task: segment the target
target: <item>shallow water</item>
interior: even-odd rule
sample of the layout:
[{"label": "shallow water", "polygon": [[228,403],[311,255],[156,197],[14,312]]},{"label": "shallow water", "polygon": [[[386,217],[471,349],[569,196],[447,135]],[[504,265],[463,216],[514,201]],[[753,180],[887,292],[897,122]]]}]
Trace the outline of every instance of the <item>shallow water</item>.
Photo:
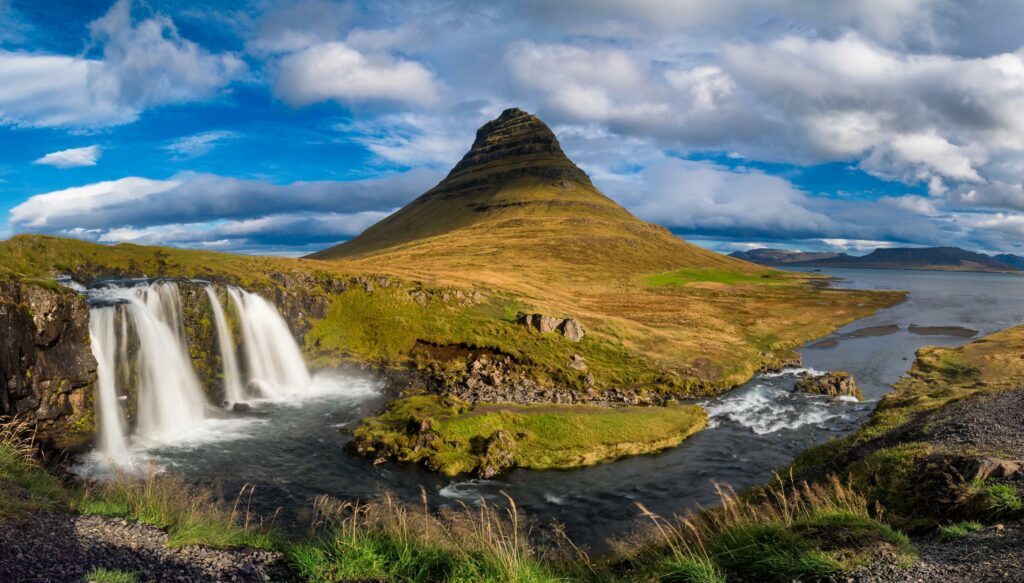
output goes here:
[{"label": "shallow water", "polygon": [[[763,483],[806,447],[854,430],[894,382],[908,369],[917,348],[924,345],[959,345],[971,340],[963,335],[922,335],[909,332],[909,325],[966,328],[983,335],[1024,321],[1024,277],[990,274],[879,270],[837,269],[825,272],[844,279],[837,285],[868,289],[908,289],[909,301],[847,326],[831,336],[801,350],[807,368],[818,370],[845,370],[853,372],[868,401],[832,403],[821,397],[794,395],[789,390],[797,377],[794,371],[759,376],[743,386],[706,402],[712,426],[677,447],[656,455],[635,457],[575,470],[539,472],[516,470],[494,481],[448,480],[417,467],[392,464],[373,465],[369,460],[348,454],[343,446],[352,438],[339,430],[378,409],[385,399],[371,380],[320,375],[323,391],[298,403],[263,402],[257,405],[253,414],[215,422],[205,438],[147,449],[146,456],[159,466],[179,470],[196,480],[222,483],[229,500],[244,482],[256,484],[253,507],[268,514],[278,507],[286,508],[279,521],[298,530],[309,522],[304,510],[317,494],[366,498],[386,489],[416,501],[423,486],[434,504],[443,505],[486,497],[497,500],[502,491],[509,493],[526,512],[544,522],[557,519],[577,542],[600,548],[607,537],[623,533],[638,521],[637,501],[665,515],[715,501],[715,482],[740,488]],[[883,334],[853,334],[859,329],[890,326]]]}]

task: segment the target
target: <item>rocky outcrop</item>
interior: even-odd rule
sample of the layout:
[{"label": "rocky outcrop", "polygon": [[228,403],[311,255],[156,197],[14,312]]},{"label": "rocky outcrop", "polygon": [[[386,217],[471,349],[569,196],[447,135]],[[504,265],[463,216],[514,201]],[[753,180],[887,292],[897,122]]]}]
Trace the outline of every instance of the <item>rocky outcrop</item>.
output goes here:
[{"label": "rocky outcrop", "polygon": [[487,479],[493,478],[515,466],[515,453],[516,443],[512,436],[504,430],[496,430],[487,440],[477,468],[477,473],[480,478]]},{"label": "rocky outcrop", "polygon": [[549,333],[558,332],[567,339],[574,342],[579,342],[585,336],[585,331],[581,323],[574,318],[557,318],[535,313],[533,314],[520,313],[516,316],[518,322],[541,333]]},{"label": "rocky outcrop", "polygon": [[861,391],[856,385],[853,375],[843,371],[827,372],[822,375],[812,375],[806,374],[799,379],[794,387],[793,391],[816,395],[825,395],[835,399],[843,397],[850,397],[863,401],[863,395]]},{"label": "rocky outcrop", "polygon": [[18,417],[37,423],[37,438],[45,442],[78,434],[88,434],[94,429],[91,405],[96,374],[96,363],[91,351],[88,328],[88,307],[84,299],[76,293],[51,283],[34,282],[13,278],[0,279],[0,417]]}]

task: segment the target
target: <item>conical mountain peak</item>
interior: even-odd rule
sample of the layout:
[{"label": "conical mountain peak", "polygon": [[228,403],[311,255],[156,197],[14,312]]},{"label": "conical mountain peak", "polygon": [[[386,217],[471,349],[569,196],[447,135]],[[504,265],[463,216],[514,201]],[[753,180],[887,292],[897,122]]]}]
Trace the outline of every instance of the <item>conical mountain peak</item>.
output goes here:
[{"label": "conical mountain peak", "polygon": [[732,267],[743,263],[686,243],[663,228],[640,220],[598,190],[584,173],[565,155],[554,133],[541,119],[514,107],[482,126],[465,156],[438,185],[351,240],[311,256],[320,259],[390,257],[392,261],[419,261],[418,257],[459,266],[474,264],[516,266],[526,271],[557,263],[571,270],[584,266],[617,274],[627,269],[655,272],[683,266]]},{"label": "conical mountain peak", "polygon": [[589,184],[589,178],[565,155],[557,138],[550,128],[539,118],[518,108],[508,108],[498,117],[479,128],[471,148],[449,174],[449,180],[499,164],[503,166],[538,166],[546,169],[542,176],[546,178],[565,177],[583,181]]}]

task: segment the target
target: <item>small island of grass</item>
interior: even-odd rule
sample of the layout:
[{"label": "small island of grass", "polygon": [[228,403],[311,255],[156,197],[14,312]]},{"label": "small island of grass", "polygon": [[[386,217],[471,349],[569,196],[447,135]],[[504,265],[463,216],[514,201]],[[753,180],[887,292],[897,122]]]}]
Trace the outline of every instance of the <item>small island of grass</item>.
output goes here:
[{"label": "small island of grass", "polygon": [[447,475],[475,472],[486,477],[513,467],[536,469],[562,469],[589,465],[627,455],[647,454],[675,446],[707,425],[707,415],[700,406],[673,404],[661,407],[606,407],[590,405],[470,405],[450,397],[423,395],[396,400],[379,416],[365,419],[355,432],[357,448],[378,458],[422,463]]}]

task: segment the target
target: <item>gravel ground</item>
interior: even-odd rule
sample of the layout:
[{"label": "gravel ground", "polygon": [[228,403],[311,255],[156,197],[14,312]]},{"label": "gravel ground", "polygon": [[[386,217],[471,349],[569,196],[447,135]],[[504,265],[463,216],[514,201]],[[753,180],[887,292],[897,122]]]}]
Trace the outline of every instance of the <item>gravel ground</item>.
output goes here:
[{"label": "gravel ground", "polygon": [[867,582],[878,583],[901,582],[936,582],[953,583],[1024,582],[1024,521],[1008,523],[1003,527],[993,526],[946,543],[936,540],[914,541],[920,553],[920,559],[909,569],[885,563],[876,564],[865,570],[848,576],[840,577],[836,581],[853,583]]},{"label": "gravel ground", "polygon": [[965,447],[997,452],[1016,457],[1024,455],[1024,390],[1010,390],[965,399],[942,408],[941,412],[929,419],[931,426],[927,432],[928,440],[943,445],[961,448]]},{"label": "gravel ground", "polygon": [[135,571],[141,581],[180,582],[203,582],[214,581],[237,582],[294,581],[279,553],[251,550],[216,550],[193,546],[173,549],[166,548],[167,534],[156,528],[119,519],[96,516],[81,516],[47,512],[38,512],[25,517],[0,521],[0,582],[82,582],[85,574],[98,567]]}]

